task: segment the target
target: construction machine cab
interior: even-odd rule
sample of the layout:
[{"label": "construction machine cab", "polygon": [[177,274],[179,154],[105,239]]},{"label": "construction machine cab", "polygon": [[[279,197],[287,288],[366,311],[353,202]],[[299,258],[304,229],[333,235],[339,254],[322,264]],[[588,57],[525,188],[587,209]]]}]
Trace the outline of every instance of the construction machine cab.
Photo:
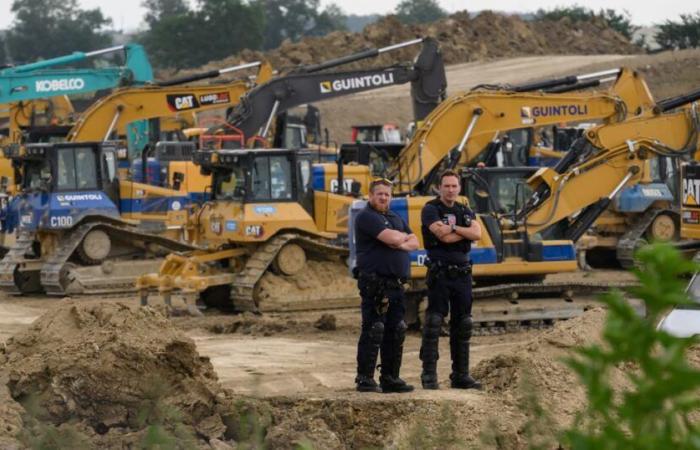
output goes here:
[{"label": "construction machine cab", "polygon": [[475,213],[481,214],[510,215],[515,213],[520,205],[531,195],[531,189],[527,184],[527,180],[537,171],[536,167],[523,166],[525,167],[481,167],[465,169],[462,173],[462,195],[466,197]]},{"label": "construction machine cab", "polygon": [[238,150],[201,151],[195,153],[195,163],[201,166],[204,171],[212,173],[212,200],[231,200],[243,203],[284,202],[297,202],[302,204],[309,213],[313,213],[311,206],[311,167],[315,156],[312,152],[286,149],[259,149],[255,150],[242,149]]},{"label": "construction machine cab", "polygon": [[[3,230],[7,232],[19,227],[25,230],[35,230],[39,228],[69,228],[79,221],[84,214],[119,216],[117,206],[120,198],[117,168],[117,159],[118,147],[111,143],[60,143],[58,144],[29,144],[23,147],[13,147],[6,150],[6,157],[11,158],[17,171],[16,175],[21,177],[22,194],[13,199],[6,213]],[[78,202],[82,208],[76,208]]]}]

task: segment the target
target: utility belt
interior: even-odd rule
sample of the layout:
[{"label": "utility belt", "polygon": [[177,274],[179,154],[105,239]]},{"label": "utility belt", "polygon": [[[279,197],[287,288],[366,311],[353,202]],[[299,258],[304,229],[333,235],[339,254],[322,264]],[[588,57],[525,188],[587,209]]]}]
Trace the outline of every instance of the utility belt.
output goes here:
[{"label": "utility belt", "polygon": [[448,263],[441,261],[432,261],[427,258],[425,264],[428,268],[426,283],[430,288],[437,280],[444,279],[456,279],[469,276],[472,272],[472,264],[469,262],[458,264]]},{"label": "utility belt", "polygon": [[402,289],[403,285],[406,281],[405,279],[396,277],[387,277],[371,273],[361,272],[356,267],[353,271],[353,276],[362,284],[361,289],[361,294],[369,298],[374,301],[376,310],[379,315],[385,314],[388,308],[389,301],[385,291]]}]

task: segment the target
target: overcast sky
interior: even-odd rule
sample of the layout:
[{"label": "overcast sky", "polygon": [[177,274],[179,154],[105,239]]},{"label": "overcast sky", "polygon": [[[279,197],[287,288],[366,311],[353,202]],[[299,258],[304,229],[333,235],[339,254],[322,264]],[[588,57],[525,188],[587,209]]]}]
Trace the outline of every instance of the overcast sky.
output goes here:
[{"label": "overcast sky", "polygon": [[[442,7],[450,12],[466,9],[473,11],[488,9],[511,12],[531,12],[541,8],[546,9],[564,5],[584,4],[590,8],[596,9],[603,8],[626,9],[630,12],[633,22],[638,25],[649,25],[669,19],[677,19],[680,14],[700,11],[700,3],[696,0],[669,0],[650,2],[635,0],[532,0],[528,1],[508,0],[475,1],[463,0],[438,0]],[[84,8],[101,8],[104,14],[113,19],[115,28],[128,30],[132,30],[138,27],[145,12],[141,5],[142,0],[79,0],[79,4]],[[337,3],[346,13],[353,14],[387,13],[393,11],[400,0],[321,0],[322,5]],[[0,29],[8,28],[13,18],[10,12],[12,0],[0,0]],[[195,0],[189,0],[193,5]]]}]

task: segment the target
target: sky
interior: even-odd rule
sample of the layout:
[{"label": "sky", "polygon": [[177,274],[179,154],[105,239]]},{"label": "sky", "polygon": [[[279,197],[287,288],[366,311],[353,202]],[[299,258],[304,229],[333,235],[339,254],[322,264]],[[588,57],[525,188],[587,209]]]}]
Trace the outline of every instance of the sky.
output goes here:
[{"label": "sky", "polygon": [[[665,0],[661,3],[636,0],[531,0],[527,1],[507,0],[473,1],[465,0],[438,0],[441,6],[449,12],[467,9],[471,12],[487,9],[509,12],[533,12],[540,8],[548,9],[560,6],[583,5],[596,10],[602,8],[625,9],[629,11],[634,24],[644,26],[662,22],[668,19],[677,20],[680,14],[700,11],[700,3],[696,0]],[[99,7],[107,17],[111,17],[115,28],[130,31],[139,28],[145,11],[141,6],[142,0],[78,0],[81,7],[90,9]],[[322,7],[334,2],[347,13],[360,15],[374,13],[385,14],[393,11],[400,0],[321,0]],[[0,0],[0,29],[8,28],[12,22],[11,8],[12,0]],[[189,0],[193,5],[195,0]]]}]

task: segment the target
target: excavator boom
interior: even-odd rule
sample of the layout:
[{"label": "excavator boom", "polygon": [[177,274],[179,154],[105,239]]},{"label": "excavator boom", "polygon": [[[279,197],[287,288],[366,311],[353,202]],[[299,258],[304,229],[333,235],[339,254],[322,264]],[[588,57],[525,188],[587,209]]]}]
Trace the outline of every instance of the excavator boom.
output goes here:
[{"label": "excavator boom", "polygon": [[[490,143],[506,130],[588,121],[611,123],[618,122],[650,110],[655,105],[643,79],[629,69],[617,69],[618,74],[613,86],[606,92],[551,93],[527,91],[561,84],[570,79],[566,78],[518,86],[504,87],[510,91],[478,89],[452,96],[443,102],[428,115],[409,143],[402,151],[389,170],[389,177],[397,181],[398,192],[417,192],[426,193],[434,181],[434,176],[441,167],[449,166],[454,167],[460,164],[473,165],[486,155]],[[609,75],[611,70],[592,75]]]}]

